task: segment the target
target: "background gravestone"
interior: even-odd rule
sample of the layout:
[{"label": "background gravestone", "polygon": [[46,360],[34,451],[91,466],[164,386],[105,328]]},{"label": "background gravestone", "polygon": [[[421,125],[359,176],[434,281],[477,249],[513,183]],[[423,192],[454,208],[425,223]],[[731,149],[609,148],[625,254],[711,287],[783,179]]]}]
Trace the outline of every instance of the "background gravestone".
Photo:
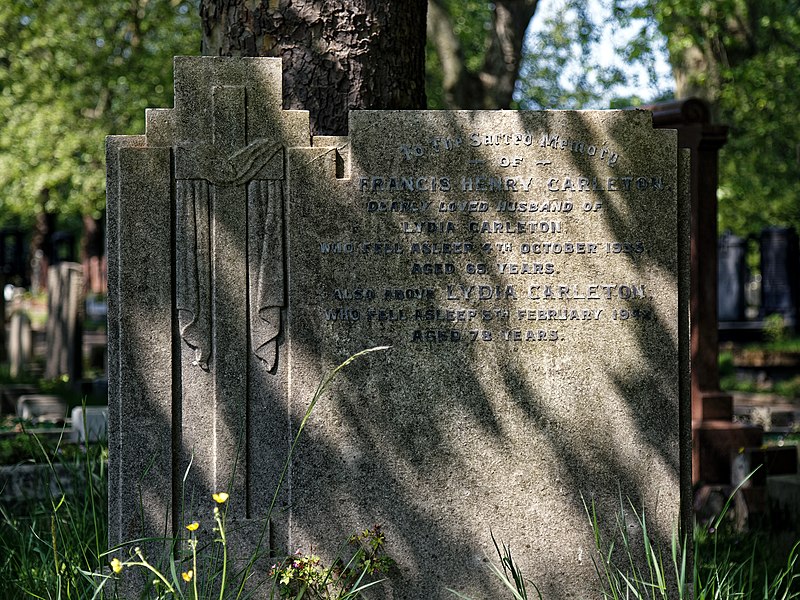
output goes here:
[{"label": "background gravestone", "polygon": [[8,353],[10,369],[10,377],[15,378],[24,373],[31,360],[32,350],[32,334],[30,318],[24,311],[16,311],[11,315],[9,332],[8,347]]},{"label": "background gravestone", "polygon": [[45,377],[54,378],[67,374],[74,383],[82,377],[82,333],[84,289],[81,264],[62,262],[48,269],[48,317],[46,327],[47,351]]},{"label": "background gravestone", "polygon": [[744,321],[746,309],[745,288],[748,282],[748,271],[746,262],[747,248],[747,240],[727,232],[720,237],[718,244],[718,286],[718,321]]},{"label": "background gravestone", "polygon": [[773,227],[762,230],[760,238],[760,259],[762,279],[761,296],[761,308],[762,318],[775,314],[782,316],[786,325],[791,328],[796,328],[798,304],[800,300],[800,277],[797,270],[800,265],[800,250],[798,250],[798,236],[794,229],[786,227]]},{"label": "background gravestone", "polygon": [[[164,535],[208,511],[211,491],[230,490],[230,515],[245,553],[272,496],[287,451],[320,378],[350,355],[376,345],[392,346],[352,364],[315,408],[295,456],[268,536],[276,552],[313,548],[329,560],[351,533],[380,522],[397,565],[386,598],[448,598],[447,586],[483,599],[502,593],[484,563],[493,550],[490,533],[512,546],[523,570],[549,599],[595,594],[594,540],[582,502],[595,501],[611,530],[621,494],[647,510],[655,538],[667,542],[679,521],[688,524],[689,447],[687,159],[679,154],[674,131],[655,131],[647,112],[352,112],[349,138],[308,137],[307,113],[281,110],[279,59],[178,58],[175,62],[175,109],[147,111],[147,135],[108,138],[109,295],[110,543],[145,535]],[[180,480],[191,459],[186,490]]]}]

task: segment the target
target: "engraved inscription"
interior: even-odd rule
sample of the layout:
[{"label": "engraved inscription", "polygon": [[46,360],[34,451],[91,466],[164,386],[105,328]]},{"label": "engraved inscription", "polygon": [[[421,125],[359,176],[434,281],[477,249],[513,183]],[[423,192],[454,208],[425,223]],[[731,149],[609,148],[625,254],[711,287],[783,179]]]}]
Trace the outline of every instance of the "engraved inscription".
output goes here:
[{"label": "engraved inscription", "polygon": [[[633,275],[638,269],[611,269],[606,277],[601,274],[615,264],[636,266],[650,257],[647,239],[625,239],[626,227],[608,228],[605,220],[622,218],[623,213],[670,191],[675,184],[660,173],[637,172],[625,166],[621,153],[606,142],[556,131],[472,132],[459,136],[433,136],[400,144],[401,165],[382,171],[361,173],[352,179],[356,208],[362,210],[370,234],[319,241],[323,267],[348,264],[341,260],[372,260],[382,276],[359,286],[341,286],[325,292],[322,310],[324,321],[334,327],[367,327],[420,349],[447,344],[489,344],[559,343],[569,339],[576,328],[627,327],[653,319],[653,293],[648,282]],[[574,167],[555,166],[554,152],[576,155]],[[441,166],[443,156],[453,165],[449,171]],[[403,163],[415,165],[403,173]]]}]

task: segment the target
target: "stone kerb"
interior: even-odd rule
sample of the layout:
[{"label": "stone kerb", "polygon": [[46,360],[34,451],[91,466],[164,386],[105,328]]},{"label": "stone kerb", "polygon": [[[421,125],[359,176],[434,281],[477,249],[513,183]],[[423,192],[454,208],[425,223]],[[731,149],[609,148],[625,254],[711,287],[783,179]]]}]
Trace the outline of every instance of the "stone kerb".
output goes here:
[{"label": "stone kerb", "polygon": [[[525,573],[551,598],[594,593],[593,542],[582,500],[595,500],[612,527],[621,492],[649,510],[655,535],[666,541],[680,517],[688,517],[688,238],[686,158],[679,155],[674,132],[653,130],[650,114],[638,111],[576,112],[363,111],[351,113],[349,138],[309,138],[307,113],[281,110],[279,59],[176,58],[175,108],[147,111],[147,135],[108,138],[110,543],[180,529],[177,520],[202,517],[213,491],[227,490],[246,556],[253,538],[247,531],[267,509],[292,437],[320,378],[350,355],[376,345],[392,346],[349,367],[313,414],[292,465],[269,533],[276,552],[313,547],[329,560],[350,533],[381,522],[398,567],[391,577],[391,598],[446,598],[450,586],[478,598],[501,594],[483,562],[492,551],[490,531],[513,547]],[[144,502],[144,523],[137,520],[140,497]],[[191,461],[186,490],[181,477]]]}]

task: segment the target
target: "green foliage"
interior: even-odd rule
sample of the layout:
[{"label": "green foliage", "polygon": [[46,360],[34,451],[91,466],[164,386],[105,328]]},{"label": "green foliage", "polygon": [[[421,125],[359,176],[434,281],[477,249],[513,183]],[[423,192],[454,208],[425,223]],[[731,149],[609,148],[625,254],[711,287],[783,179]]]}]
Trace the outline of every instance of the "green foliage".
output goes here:
[{"label": "green foliage", "polygon": [[48,0],[16,0],[0,3],[0,112],[4,117],[0,125],[0,213],[2,219],[21,218],[23,223],[40,211],[100,215],[105,199],[104,141],[105,135],[144,133],[144,109],[148,106],[171,106],[172,86],[172,55],[197,52],[201,32],[195,17],[197,0]]},{"label": "green foliage", "polygon": [[0,465],[13,465],[25,462],[31,462],[40,463],[44,461],[46,456],[53,460],[72,462],[83,457],[84,452],[80,447],[74,444],[62,444],[56,441],[38,438],[33,435],[25,433],[21,433],[17,435],[0,439]]},{"label": "green foliage", "polygon": [[[610,89],[628,83],[627,74],[617,66],[603,66],[598,58],[602,28],[590,11],[587,3],[581,0],[563,0],[558,9],[545,14],[540,11],[535,18],[540,22],[529,37],[522,65],[517,95],[520,106],[529,109],[580,109],[598,107],[609,94]],[[628,105],[635,100],[627,99],[624,104]]]},{"label": "green foliage", "polygon": [[102,554],[107,544],[106,491],[107,474],[105,467],[106,449],[100,445],[92,445],[82,454],[71,457],[50,451],[43,446],[31,449],[37,461],[50,464],[52,476],[57,477],[58,471],[52,467],[61,464],[73,478],[88,482],[80,493],[68,496],[54,495],[43,501],[28,502],[16,508],[0,503],[0,598],[61,598],[65,600],[92,597],[94,587],[88,573],[101,568],[103,563]]},{"label": "green foliage", "polygon": [[789,330],[782,315],[780,314],[771,314],[764,319],[764,335],[769,343],[779,343],[789,339]]},{"label": "green foliage", "polygon": [[[478,72],[483,64],[488,42],[486,32],[492,25],[491,7],[489,2],[478,0],[441,0],[441,4],[450,17],[453,31],[459,41],[464,57],[466,69],[471,72]],[[426,92],[428,109],[445,109],[442,85],[442,68],[438,55],[430,41],[426,46]]]},{"label": "green foliage", "polygon": [[759,233],[765,226],[786,225],[800,229],[800,149],[800,121],[796,118],[800,106],[800,0],[614,0],[614,13],[621,23],[639,27],[642,52],[631,59],[649,55],[654,40],[661,36],[667,39],[671,63],[684,71],[686,90],[710,101],[717,122],[730,126],[728,141],[720,154],[719,211],[720,230],[728,229],[740,236]]},{"label": "green foliage", "polygon": [[745,380],[741,380],[735,375],[725,376],[720,378],[720,389],[730,392],[735,391],[751,393],[773,394],[787,398],[794,399],[800,399],[800,376],[784,380],[763,383],[754,379]]}]

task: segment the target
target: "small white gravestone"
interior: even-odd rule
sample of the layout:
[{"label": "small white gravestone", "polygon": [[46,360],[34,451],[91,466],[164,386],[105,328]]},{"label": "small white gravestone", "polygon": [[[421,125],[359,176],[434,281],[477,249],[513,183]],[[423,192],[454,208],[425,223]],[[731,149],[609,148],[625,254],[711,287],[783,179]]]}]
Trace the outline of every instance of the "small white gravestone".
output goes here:
[{"label": "small white gravestone", "polygon": [[66,402],[59,396],[30,394],[21,396],[17,402],[17,416],[23,419],[28,419],[36,421],[55,421],[62,420],[66,417],[68,407]]},{"label": "small white gravestone", "polygon": [[71,421],[76,441],[81,443],[102,441],[107,439],[108,431],[108,406],[87,406],[73,408],[71,414]]}]

